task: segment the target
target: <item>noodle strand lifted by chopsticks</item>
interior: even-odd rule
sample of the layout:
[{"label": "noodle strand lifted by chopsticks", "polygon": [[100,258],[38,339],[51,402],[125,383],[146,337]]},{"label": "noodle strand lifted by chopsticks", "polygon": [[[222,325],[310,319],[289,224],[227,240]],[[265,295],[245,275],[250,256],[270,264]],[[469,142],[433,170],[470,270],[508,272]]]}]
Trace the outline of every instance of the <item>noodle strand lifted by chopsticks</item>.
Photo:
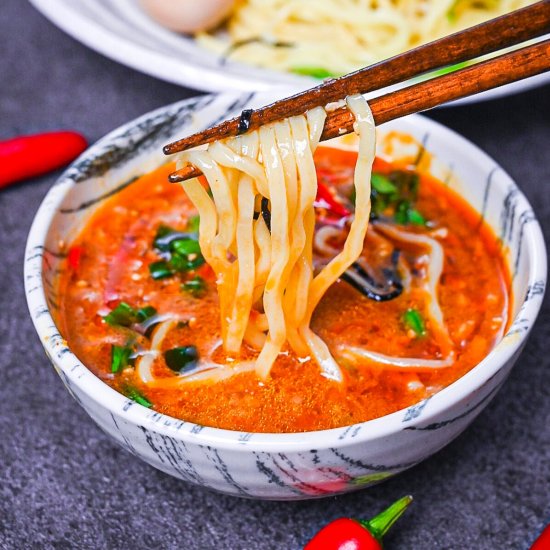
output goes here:
[{"label": "noodle strand lifted by chopsticks", "polygon": [[[193,164],[202,169],[212,193],[212,199],[198,179],[184,183],[184,188],[200,214],[199,241],[204,257],[216,273],[219,298],[223,341],[226,353],[237,356],[243,341],[259,351],[254,368],[261,378],[267,377],[277,357],[287,342],[299,357],[311,356],[317,361],[324,376],[337,381],[342,381],[342,374],[328,347],[309,327],[312,315],[324,293],[361,254],[370,214],[370,180],[375,151],[375,131],[373,118],[367,103],[361,95],[346,98],[348,107],[356,118],[356,131],[360,137],[359,154],[355,172],[356,210],[343,250],[314,277],[313,268],[313,237],[315,226],[314,200],[318,189],[313,154],[318,144],[326,115],[324,109],[317,108],[303,115],[261,127],[258,131],[210,145],[206,151],[190,151],[182,154],[181,162]],[[270,229],[259,212],[259,204],[267,199],[270,212]]]}]

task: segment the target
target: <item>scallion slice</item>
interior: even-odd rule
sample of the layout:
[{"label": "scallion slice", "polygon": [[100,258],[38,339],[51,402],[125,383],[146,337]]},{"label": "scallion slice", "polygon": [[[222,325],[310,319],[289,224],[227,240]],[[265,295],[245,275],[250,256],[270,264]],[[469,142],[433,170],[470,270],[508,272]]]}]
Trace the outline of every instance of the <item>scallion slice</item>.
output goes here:
[{"label": "scallion slice", "polygon": [[411,330],[415,333],[417,337],[424,336],[426,333],[426,329],[424,320],[420,312],[414,309],[410,308],[403,314],[403,322],[406,327]]},{"label": "scallion slice", "polygon": [[136,311],[130,305],[125,302],[120,302],[111,312],[104,317],[104,321],[108,324],[112,326],[123,326],[128,327],[136,321]]},{"label": "scallion slice", "polygon": [[404,200],[399,202],[396,208],[394,216],[395,221],[402,225],[414,224],[412,225],[425,225],[426,221],[423,215],[416,209],[412,207],[410,201]]},{"label": "scallion slice", "polygon": [[172,248],[173,252],[183,256],[188,256],[192,254],[201,254],[200,246],[197,240],[189,239],[177,239],[172,244]]},{"label": "scallion slice", "polygon": [[182,284],[182,289],[190,294],[195,297],[200,297],[205,292],[206,288],[206,281],[201,277],[197,275],[192,279]]},{"label": "scallion slice", "polygon": [[167,365],[171,370],[183,373],[193,369],[197,364],[199,357],[198,351],[196,347],[192,345],[188,346],[177,347],[164,352],[164,357]]},{"label": "scallion slice", "polygon": [[178,273],[195,270],[205,262],[204,258],[201,253],[200,245],[196,237],[197,234],[199,219],[197,215],[189,219],[189,228],[193,230],[192,234],[174,230],[169,227],[161,225],[158,229],[152,245],[163,259],[149,264],[149,270],[153,279],[157,280],[170,277]]},{"label": "scallion slice", "polygon": [[386,194],[392,194],[398,192],[396,185],[390,181],[387,177],[381,174],[377,173],[372,173],[371,178],[371,184],[373,189],[379,193]]},{"label": "scallion slice", "polygon": [[414,225],[425,225],[426,221],[423,215],[417,210],[411,207],[408,211],[408,222]]},{"label": "scallion slice", "polygon": [[154,307],[150,306],[146,306],[137,310],[136,314],[137,320],[139,323],[143,323],[143,322],[157,314],[157,310]]},{"label": "scallion slice", "polygon": [[153,404],[143,395],[135,388],[128,385],[125,389],[126,396],[130,399],[147,408],[153,407]]},{"label": "scallion slice", "polygon": [[111,372],[116,374],[120,372],[130,364],[130,356],[133,351],[131,347],[125,346],[112,345],[111,350]]},{"label": "scallion slice", "polygon": [[165,278],[172,276],[174,272],[166,261],[161,260],[156,262],[149,264],[149,271],[153,279],[157,280]]},{"label": "scallion slice", "polygon": [[157,232],[153,241],[153,247],[160,252],[169,254],[173,249],[173,243],[179,240],[189,239],[194,240],[196,236],[196,232],[190,233],[176,230],[167,226],[161,225],[157,230]]}]

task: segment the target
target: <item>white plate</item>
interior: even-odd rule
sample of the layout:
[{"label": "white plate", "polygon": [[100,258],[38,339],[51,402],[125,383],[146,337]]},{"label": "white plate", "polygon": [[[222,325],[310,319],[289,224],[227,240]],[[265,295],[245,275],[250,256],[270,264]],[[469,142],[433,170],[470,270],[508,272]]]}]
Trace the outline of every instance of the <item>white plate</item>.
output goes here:
[{"label": "white plate", "polygon": [[[265,91],[277,86],[304,88],[318,82],[309,78],[253,67],[230,61],[222,65],[218,56],[197,45],[193,39],[167,30],[147,17],[137,4],[137,0],[29,0],[32,4],[56,25],[77,40],[112,59],[140,71],[164,80],[190,88],[211,91]],[[550,72],[455,102],[452,105],[470,103],[500,97],[526,90],[550,81]]]}]

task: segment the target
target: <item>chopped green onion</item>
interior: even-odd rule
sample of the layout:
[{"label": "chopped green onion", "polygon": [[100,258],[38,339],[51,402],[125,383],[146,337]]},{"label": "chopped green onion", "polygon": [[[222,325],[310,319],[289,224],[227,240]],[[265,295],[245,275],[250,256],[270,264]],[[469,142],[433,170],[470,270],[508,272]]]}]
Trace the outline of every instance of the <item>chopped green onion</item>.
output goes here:
[{"label": "chopped green onion", "polygon": [[417,337],[422,336],[426,334],[426,330],[424,321],[422,315],[417,310],[410,308],[404,313],[403,318],[403,322],[407,328],[413,330]]},{"label": "chopped green onion", "polygon": [[187,224],[187,229],[192,232],[194,233],[198,233],[199,229],[200,221],[200,215],[190,217]]},{"label": "chopped green onion", "polygon": [[136,311],[128,304],[124,302],[120,302],[112,311],[103,318],[106,323],[112,326],[123,326],[128,327],[133,324],[136,320]]},{"label": "chopped green onion", "polygon": [[181,255],[177,253],[173,253],[169,261],[162,260],[149,264],[149,270],[153,279],[157,280],[173,276],[174,275],[179,272],[193,271],[205,263],[204,257],[199,253],[195,253],[189,254],[189,256],[193,255],[197,256],[191,260],[187,255]]},{"label": "chopped green onion", "polygon": [[[420,180],[417,173],[407,170],[394,170],[389,175],[384,175],[377,173],[373,173],[371,179],[371,217],[377,217],[386,214],[388,210],[392,211],[396,221],[401,224],[405,225],[409,223],[420,223],[420,218],[414,211],[410,220],[408,211],[412,211],[412,206],[417,198]],[[353,193],[349,200],[354,201]]]},{"label": "chopped green onion", "polygon": [[423,215],[417,210],[413,208],[411,208],[408,212],[408,219],[409,223],[416,225],[425,225],[426,221]]},{"label": "chopped green onion", "polygon": [[405,200],[399,202],[396,208],[394,216],[395,220],[398,224],[407,225],[409,220],[408,215],[410,208],[410,202]]},{"label": "chopped green onion", "polygon": [[405,200],[398,203],[394,216],[396,222],[402,225],[414,224],[415,225],[425,225],[426,221],[423,215],[417,210],[411,207],[410,201]]},{"label": "chopped green onion", "polygon": [[151,306],[145,306],[137,310],[125,302],[120,302],[115,309],[112,310],[109,314],[104,317],[105,322],[112,326],[130,327],[136,323],[142,323],[156,314],[157,312],[155,308]]},{"label": "chopped green onion", "polygon": [[178,254],[173,254],[167,265],[173,275],[178,272],[182,272],[188,270],[188,265],[189,263],[186,257]]},{"label": "chopped green onion", "polygon": [[206,281],[201,277],[197,275],[192,279],[182,284],[182,289],[192,295],[192,296],[199,297],[205,292],[206,288]]},{"label": "chopped green onion", "polygon": [[172,243],[173,252],[183,256],[187,256],[191,254],[201,254],[200,246],[197,240],[189,239],[178,239]]},{"label": "chopped green onion", "polygon": [[140,324],[141,323],[152,317],[157,314],[157,310],[154,307],[150,306],[146,306],[144,307],[139,309],[136,314],[137,320]]},{"label": "chopped green onion", "polygon": [[195,254],[196,257],[191,261],[187,256],[177,254],[173,254],[168,264],[171,269],[172,269],[172,273],[189,271],[193,270],[202,265],[205,261],[203,256],[199,254]]},{"label": "chopped green onion", "polygon": [[175,231],[168,226],[160,225],[157,230],[153,243],[154,248],[163,251],[168,251],[169,249],[170,243],[163,242],[163,239]]},{"label": "chopped green onion", "polygon": [[333,78],[337,75],[322,67],[308,66],[297,66],[290,69],[292,73],[307,76],[311,76],[315,78],[322,79],[329,78]]},{"label": "chopped green onion", "polygon": [[155,240],[166,236],[175,231],[174,229],[168,226],[160,224],[157,230],[155,237]]},{"label": "chopped green onion", "polygon": [[197,257],[193,260],[188,260],[187,269],[190,270],[194,270],[196,269],[205,263],[205,258],[201,255],[197,255]]},{"label": "chopped green onion", "polygon": [[157,231],[153,244],[154,248],[159,251],[163,259],[149,264],[149,270],[152,278],[156,280],[170,277],[180,272],[190,271],[194,270],[205,262],[204,258],[201,253],[200,245],[196,238],[196,230],[198,227],[199,219],[197,215],[189,219],[189,227],[195,230],[193,233],[186,233],[174,230],[166,226],[160,226]]},{"label": "chopped green onion", "polygon": [[173,246],[175,242],[188,239],[192,240],[196,240],[196,233],[188,233],[173,229],[167,226],[161,225],[157,230],[157,232],[153,241],[153,247],[159,251],[165,253],[169,253],[173,251]]},{"label": "chopped green onion", "polygon": [[195,367],[199,358],[198,349],[192,345],[190,346],[184,346],[171,349],[164,352],[164,356],[167,366],[172,370],[180,372],[185,372]]},{"label": "chopped green onion", "polygon": [[128,385],[125,389],[126,395],[128,398],[147,408],[152,408],[153,404],[135,388]]},{"label": "chopped green onion", "polygon": [[400,196],[413,202],[417,199],[417,197],[420,181],[419,175],[415,172],[408,170],[395,170],[389,174],[388,178],[397,188]]},{"label": "chopped green onion", "polygon": [[149,270],[152,278],[156,280],[166,278],[172,276],[174,272],[170,267],[166,261],[162,260],[149,264]]},{"label": "chopped green onion", "polygon": [[125,346],[112,345],[111,350],[111,373],[118,373],[128,366],[129,366],[130,362],[130,356],[133,351],[131,347]]},{"label": "chopped green onion", "polygon": [[389,180],[386,176],[374,172],[371,176],[371,184],[373,189],[379,193],[386,194],[392,194],[398,192],[396,185]]}]

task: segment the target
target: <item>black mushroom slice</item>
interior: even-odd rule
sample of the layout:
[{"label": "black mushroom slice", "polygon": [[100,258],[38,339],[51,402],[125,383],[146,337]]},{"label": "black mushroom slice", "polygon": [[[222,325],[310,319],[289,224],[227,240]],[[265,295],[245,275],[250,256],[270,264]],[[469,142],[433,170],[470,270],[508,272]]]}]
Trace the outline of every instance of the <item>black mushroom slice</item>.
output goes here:
[{"label": "black mushroom slice", "polygon": [[397,269],[400,251],[396,249],[392,252],[390,266],[382,269],[379,273],[380,277],[375,277],[367,271],[360,260],[353,263],[341,277],[345,281],[368,298],[378,302],[388,301],[396,298],[403,293],[403,285]]},{"label": "black mushroom slice", "polygon": [[251,118],[254,112],[254,109],[244,109],[241,113],[239,120],[238,129],[238,135],[245,133],[249,130],[250,126]]},{"label": "black mushroom slice", "polygon": [[153,244],[154,248],[158,250],[161,253],[169,253],[171,250],[171,244],[176,241],[181,240],[196,240],[198,236],[194,233],[184,232],[169,230],[163,230],[158,232]]},{"label": "black mushroom slice", "polygon": [[[403,286],[402,281],[397,269],[400,253],[399,249],[394,249],[391,255],[389,266],[382,268],[378,277],[372,276],[362,264],[361,260],[355,261],[341,277],[344,280],[368,298],[378,302],[388,301],[398,297],[403,291]],[[268,199],[264,197],[261,201],[261,213],[255,213],[255,220],[261,214],[269,230],[271,230],[271,215]]]},{"label": "black mushroom slice", "polygon": [[269,205],[269,201],[267,198],[263,197],[261,201],[261,214],[268,229],[271,231],[271,213]]}]

